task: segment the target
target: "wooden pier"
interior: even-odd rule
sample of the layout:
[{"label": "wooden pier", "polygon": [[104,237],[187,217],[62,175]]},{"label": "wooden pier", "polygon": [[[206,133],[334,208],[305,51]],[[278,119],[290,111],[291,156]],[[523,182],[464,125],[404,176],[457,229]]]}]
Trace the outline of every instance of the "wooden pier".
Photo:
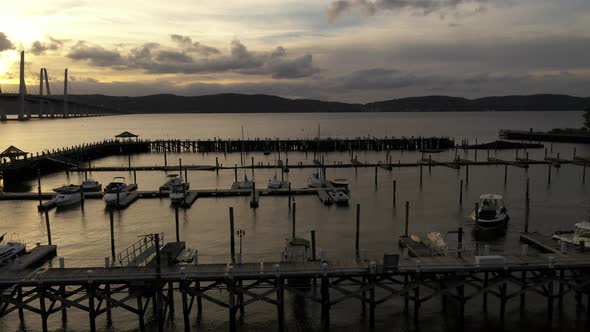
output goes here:
[{"label": "wooden pier", "polygon": [[539,233],[534,232],[532,233],[520,233],[520,241],[534,246],[543,252],[547,253],[551,253],[560,255],[565,254],[561,250],[559,245],[557,241],[553,240],[550,236],[543,235]]},{"label": "wooden pier", "polygon": [[499,137],[504,139],[526,141],[539,141],[574,143],[590,143],[590,133],[581,131],[570,132],[566,131],[560,132],[561,131],[549,132],[539,132],[531,130],[527,131],[507,130],[500,130]]},{"label": "wooden pier", "polygon": [[2,270],[16,272],[30,269],[38,266],[42,264],[46,261],[52,258],[56,255],[57,251],[57,246],[53,245],[38,245],[25,254],[18,257],[10,263],[2,267]]},{"label": "wooden pier", "polygon": [[[448,314],[448,305],[452,305],[457,324],[462,327],[466,306],[472,311],[481,304],[482,312],[496,312],[493,319],[504,322],[508,302],[519,303],[522,309],[535,310],[526,306],[527,300],[539,303],[540,298],[546,302],[545,319],[552,321],[556,310],[571,296],[580,307],[584,296],[590,297],[590,256],[580,254],[564,255],[497,255],[502,263],[489,263],[481,257],[468,256],[426,257],[400,259],[397,265],[383,264],[377,261],[318,261],[301,264],[292,264],[280,262],[249,262],[241,264],[217,264],[170,266],[162,263],[155,266],[118,267],[52,268],[37,274],[34,270],[11,271],[0,270],[0,318],[17,311],[19,319],[24,320],[25,314],[39,317],[43,331],[48,331],[48,317],[60,313],[64,319],[72,309],[82,311],[88,315],[88,331],[96,331],[97,317],[105,315],[112,320],[114,310],[127,311],[136,316],[138,331],[163,330],[164,322],[175,310],[181,310],[183,330],[190,331],[194,328],[192,320],[195,310],[198,320],[204,315],[202,306],[211,305],[227,310],[228,331],[238,330],[238,313],[245,319],[244,313],[252,303],[264,303],[276,310],[277,331],[285,331],[285,293],[290,293],[309,303],[317,303],[321,308],[320,320],[323,331],[330,330],[331,309],[335,306],[352,305],[361,309],[359,315],[366,314],[368,328],[374,329],[376,321],[375,315],[381,305],[391,301],[400,303],[403,311],[412,317],[417,328],[420,324],[420,309],[426,302],[439,301],[442,315]],[[317,292],[291,285],[285,281],[292,278],[319,282]],[[182,304],[180,309],[174,307],[174,296],[180,296]],[[153,308],[153,321],[146,321],[149,306]],[[496,299],[497,306],[489,303],[490,298]]]}]

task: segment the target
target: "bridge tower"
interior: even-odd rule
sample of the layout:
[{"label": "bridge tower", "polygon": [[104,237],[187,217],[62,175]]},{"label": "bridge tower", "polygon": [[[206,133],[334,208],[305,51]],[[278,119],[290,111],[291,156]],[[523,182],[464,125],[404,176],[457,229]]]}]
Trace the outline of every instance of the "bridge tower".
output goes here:
[{"label": "bridge tower", "polygon": [[[39,96],[43,98],[44,80],[43,82],[44,76],[44,68],[41,68],[40,71],[40,76],[39,80],[40,84],[39,89]],[[44,110],[44,102],[42,98],[39,98],[39,110],[38,117],[41,118],[43,117]]]},{"label": "bridge tower", "polygon": [[66,67],[64,75],[64,98],[63,113],[63,117],[68,117],[68,94],[67,90],[68,82],[68,70]]},{"label": "bridge tower", "polygon": [[[7,121],[7,119],[5,111],[1,108],[0,109],[0,121],[5,122],[3,121]],[[2,90],[0,85],[0,95],[2,95]]]},{"label": "bridge tower", "polygon": [[25,55],[24,51],[21,51],[20,58],[20,81],[19,88],[18,111],[18,120],[25,120],[25,100],[26,88],[24,76],[24,55]]},{"label": "bridge tower", "polygon": [[[45,79],[46,95],[49,96],[51,95],[49,82],[48,81],[48,76],[47,69],[45,68],[43,68],[44,76]],[[54,111],[53,104],[50,100],[48,103],[49,111],[49,117],[54,118]]]}]

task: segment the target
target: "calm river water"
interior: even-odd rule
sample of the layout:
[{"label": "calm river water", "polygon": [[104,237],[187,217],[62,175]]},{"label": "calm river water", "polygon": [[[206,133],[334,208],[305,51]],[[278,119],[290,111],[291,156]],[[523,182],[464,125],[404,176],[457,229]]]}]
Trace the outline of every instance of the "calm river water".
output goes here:
[{"label": "calm river water", "polygon": [[[397,238],[403,231],[404,216],[403,201],[410,201],[410,232],[419,234],[434,230],[445,233],[463,226],[470,241],[472,225],[466,220],[481,193],[504,193],[511,219],[506,235],[482,240],[496,252],[515,252],[519,251],[518,232],[523,230],[525,185],[528,176],[531,187],[531,230],[547,233],[569,228],[580,219],[588,216],[590,181],[582,184],[582,166],[570,165],[552,169],[551,185],[547,183],[547,164],[524,169],[510,167],[506,186],[503,166],[471,167],[462,208],[458,203],[459,181],[465,178],[465,172],[443,167],[425,168],[423,186],[419,186],[419,168],[404,168],[387,171],[379,169],[378,186],[374,185],[374,169],[327,169],[328,178],[344,177],[350,179],[352,194],[350,207],[324,207],[316,196],[297,196],[297,234],[307,238],[311,229],[316,230],[318,246],[325,251],[328,259],[348,259],[354,256],[355,204],[361,204],[361,247],[367,250],[369,256],[379,259],[385,253],[398,252]],[[11,145],[32,152],[102,140],[127,130],[147,139],[166,138],[177,139],[239,138],[243,126],[246,137],[316,137],[319,123],[322,137],[393,136],[445,136],[482,142],[494,141],[500,128],[545,130],[558,127],[580,127],[583,112],[490,112],[484,113],[291,114],[160,115],[134,115],[114,117],[0,123],[0,151]],[[198,199],[190,209],[181,210],[181,237],[189,247],[199,249],[199,263],[229,261],[228,207],[235,207],[236,228],[246,231],[243,241],[244,261],[279,261],[284,242],[290,232],[290,213],[286,197],[263,197],[257,210],[250,209],[247,197]],[[87,200],[84,213],[78,208],[51,211],[53,243],[58,245],[58,255],[65,258],[66,266],[101,266],[110,254],[108,214],[101,200]],[[120,250],[136,241],[138,235],[164,231],[165,240],[174,240],[174,212],[168,199],[143,199],[115,214],[115,233],[117,246]],[[0,201],[0,233],[9,232],[8,238],[19,239],[31,246],[38,242],[46,243],[46,231],[42,215],[36,211],[37,201]],[[568,309],[550,326],[546,325],[544,301],[538,307],[529,299],[530,309],[522,318],[515,301],[509,303],[506,329],[517,330],[521,328],[587,330],[589,324],[582,318],[577,319],[573,304],[565,304]],[[296,331],[320,330],[320,307],[289,296],[287,314],[288,329]],[[361,317],[357,302],[349,301],[332,308],[332,327],[334,331],[368,330],[368,323]],[[414,328],[403,314],[403,301],[390,301],[377,308],[377,330],[400,331]],[[248,307],[240,328],[245,331],[272,331],[276,329],[274,306],[257,303]],[[239,164],[240,154],[168,153],[168,165],[175,165],[181,157],[183,164],[213,165],[217,156],[223,165]],[[193,171],[188,174],[191,188],[230,188],[234,178],[233,170],[219,172]],[[453,328],[454,319],[441,314],[438,301],[423,306],[421,330],[444,331]],[[192,320],[195,329],[206,331],[227,330],[227,311],[205,303],[203,321],[198,325]],[[466,329],[494,330],[498,328],[495,313],[482,317],[481,307],[477,305],[467,309]],[[29,313],[25,326],[20,326],[16,313],[0,320],[0,331],[40,330],[40,318]],[[79,183],[84,175],[75,173],[53,173],[42,178],[44,192],[65,183]],[[548,144],[549,154],[571,159],[575,147],[578,155],[590,156],[590,145]],[[137,173],[139,190],[155,190],[165,181],[166,173],[153,171]],[[137,328],[135,317],[116,309],[112,331],[131,331]],[[71,309],[66,331],[87,331],[87,314]],[[292,169],[284,178],[296,187],[304,187],[312,169]],[[163,154],[149,153],[132,156],[133,165],[163,165]],[[94,166],[127,166],[127,156],[113,156],[92,162]],[[96,172],[91,176],[105,185],[115,176],[133,177],[129,172]],[[418,161],[420,154],[407,152],[392,152],[393,161]],[[357,152],[360,161],[385,160],[385,152]],[[314,154],[288,153],[290,165],[299,161],[311,163]],[[254,171],[253,178],[263,184],[276,173],[271,169]],[[325,154],[326,163],[351,160],[347,152]],[[247,154],[247,161],[253,156],[257,162],[275,163],[275,155]],[[62,326],[59,314],[50,317],[50,330],[60,330]],[[177,320],[168,324],[168,330],[182,329],[181,311],[177,310]],[[505,159],[515,159],[515,150],[509,150],[490,155]],[[530,159],[543,159],[544,149],[528,150]],[[392,206],[392,181],[397,180],[397,209]],[[452,160],[454,150],[432,156],[437,160]],[[22,190],[37,191],[36,180],[22,183]],[[463,158],[475,159],[474,152],[458,151]],[[478,160],[486,159],[486,151],[479,151]],[[103,316],[99,326],[107,331]]]}]

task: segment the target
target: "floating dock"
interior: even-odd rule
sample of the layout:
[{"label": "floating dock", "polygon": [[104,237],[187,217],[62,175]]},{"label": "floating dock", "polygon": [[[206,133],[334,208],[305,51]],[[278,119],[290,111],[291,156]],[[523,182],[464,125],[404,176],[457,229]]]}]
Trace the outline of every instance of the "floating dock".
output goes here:
[{"label": "floating dock", "polygon": [[[185,244],[184,240],[179,242],[168,242],[161,248],[160,253],[160,266],[173,266],[175,261],[178,256],[185,248]],[[157,260],[155,256],[149,262],[146,266],[148,267],[155,268],[157,264]]]},{"label": "floating dock", "polygon": [[429,247],[425,244],[421,242],[414,241],[411,237],[407,236],[400,236],[399,241],[399,247],[408,249],[408,254],[412,257],[418,258],[425,257],[429,257],[433,255]]},{"label": "floating dock", "polygon": [[557,241],[554,240],[549,236],[534,232],[535,233],[520,233],[520,241],[534,246],[535,247],[546,253],[552,253],[562,255],[561,249]]},{"label": "floating dock", "polygon": [[31,250],[27,253],[23,255],[19,256],[13,261],[7,265],[1,268],[4,270],[9,271],[21,271],[33,268],[41,265],[52,258],[56,256],[57,250],[57,246],[53,245],[38,245]]}]

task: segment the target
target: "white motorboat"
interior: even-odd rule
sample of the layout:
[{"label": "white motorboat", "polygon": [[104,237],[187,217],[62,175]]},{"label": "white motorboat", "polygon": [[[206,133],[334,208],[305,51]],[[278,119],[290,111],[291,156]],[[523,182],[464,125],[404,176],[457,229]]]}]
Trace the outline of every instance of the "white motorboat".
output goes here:
[{"label": "white motorboat", "polygon": [[93,179],[90,179],[82,181],[81,186],[82,190],[85,192],[100,192],[102,189],[102,185],[97,181],[91,180]]},{"label": "white motorboat", "polygon": [[248,179],[247,175],[244,176],[244,181],[239,183],[238,188],[241,189],[252,189],[254,185],[254,182]]},{"label": "white motorboat", "polygon": [[181,183],[172,187],[169,197],[173,203],[177,203],[182,202],[185,198],[189,185],[188,183]]},{"label": "white motorboat", "polygon": [[329,181],[334,187],[341,188],[348,188],[349,184],[349,182],[347,179],[341,178],[337,178],[339,179],[334,179]]},{"label": "white motorboat", "polygon": [[125,199],[127,197],[128,193],[137,189],[137,185],[128,185],[125,181],[125,177],[115,177],[112,182],[108,184],[104,191],[103,201],[108,205],[113,205],[117,204],[117,201]]},{"label": "white motorboat", "polygon": [[26,253],[26,246],[24,243],[16,242],[8,242],[5,244],[0,246],[0,266],[10,262],[16,258],[16,257]]},{"label": "white motorboat", "polygon": [[583,243],[586,248],[590,247],[590,222],[586,221],[575,223],[575,230],[567,232],[556,232],[552,237],[553,239],[570,244],[574,246],[579,246]]},{"label": "white motorboat", "polygon": [[171,174],[167,176],[168,180],[161,186],[159,188],[160,193],[171,193],[174,186],[177,186],[183,184],[183,178],[180,176],[176,174]]},{"label": "white motorboat", "polygon": [[502,195],[492,194],[485,194],[480,196],[479,209],[477,212],[477,219],[474,212],[473,218],[477,225],[483,229],[487,229],[503,227],[507,224],[509,218],[506,207],[504,206],[503,197]]},{"label": "white motorboat", "polygon": [[328,194],[334,203],[338,205],[348,205],[349,199],[350,199],[348,195],[342,191],[338,190],[334,191],[329,191]]},{"label": "white motorboat", "polygon": [[308,186],[312,188],[320,188],[325,187],[325,180],[322,178],[321,173],[317,172],[319,173],[313,173],[308,179]]},{"label": "white motorboat", "polygon": [[75,185],[71,184],[71,185],[59,187],[52,190],[57,193],[53,199],[57,207],[67,206],[76,204],[80,202],[82,198],[82,194],[80,192],[80,186]]},{"label": "white motorboat", "polygon": [[280,189],[282,186],[282,181],[278,180],[276,175],[271,179],[269,179],[267,186],[270,189]]}]

